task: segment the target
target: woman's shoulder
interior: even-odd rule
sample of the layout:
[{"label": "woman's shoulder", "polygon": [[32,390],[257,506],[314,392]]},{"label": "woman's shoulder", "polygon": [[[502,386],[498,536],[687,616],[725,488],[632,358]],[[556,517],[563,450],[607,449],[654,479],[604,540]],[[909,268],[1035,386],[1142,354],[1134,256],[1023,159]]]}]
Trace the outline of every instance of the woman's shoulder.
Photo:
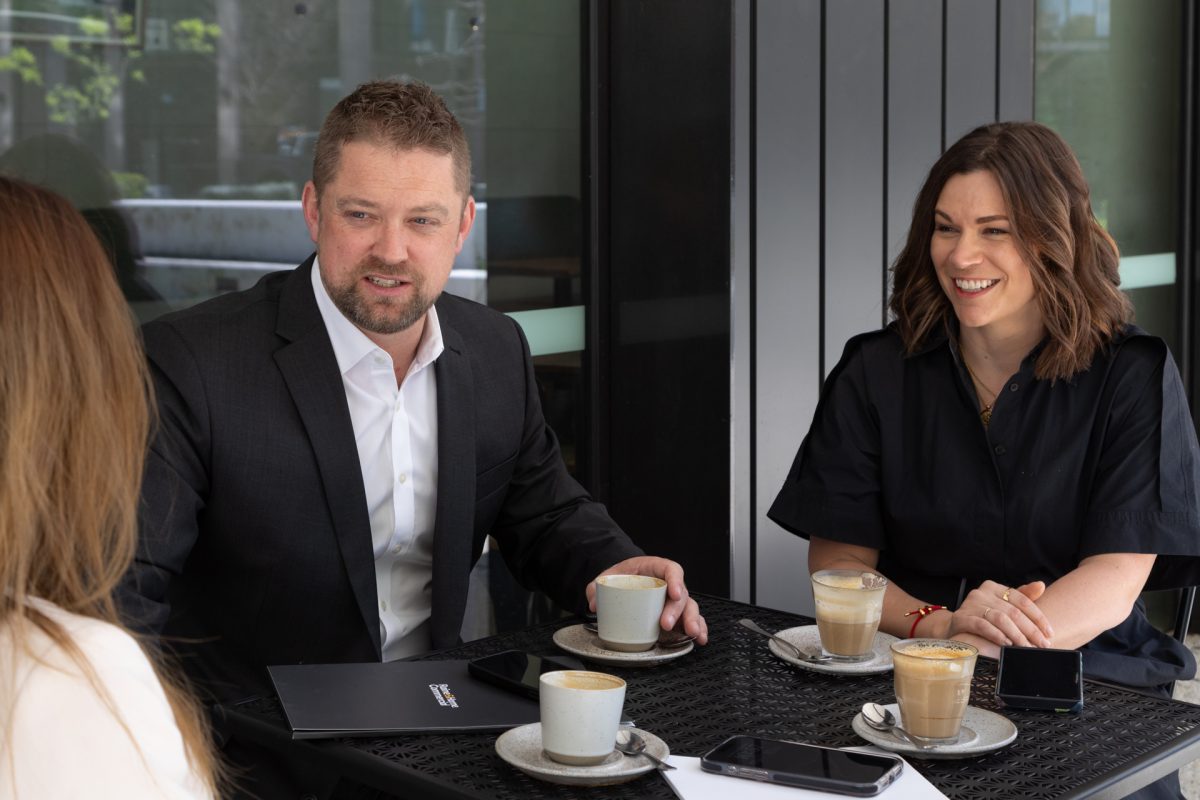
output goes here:
[{"label": "woman's shoulder", "polygon": [[[66,636],[80,651],[97,672],[107,671],[110,667],[133,668],[143,665],[152,672],[148,660],[140,646],[131,634],[122,628],[99,619],[72,613],[52,603],[31,597],[32,607],[58,625]],[[29,653],[49,666],[72,675],[83,675],[82,668],[57,641],[35,626],[30,626]]]},{"label": "woman's shoulder", "polygon": [[903,343],[893,323],[885,328],[864,332],[851,337],[845,344],[839,364],[849,364],[858,361],[873,364],[882,361],[895,361],[903,358],[904,352]]},{"label": "woman's shoulder", "polygon": [[1114,336],[1109,347],[1110,352],[1114,353],[1121,352],[1130,354],[1130,357],[1151,360],[1160,360],[1166,356],[1169,350],[1166,342],[1158,336],[1150,333],[1135,324],[1130,323]]},{"label": "woman's shoulder", "polygon": [[941,348],[946,338],[941,337],[927,342],[913,354],[907,353],[902,339],[894,322],[884,328],[855,335],[848,340],[838,363],[830,373],[829,379],[851,379],[853,383],[885,388],[898,388],[907,370],[915,364]]},{"label": "woman's shoulder", "polygon": [[1159,373],[1170,358],[1170,353],[1167,343],[1161,338],[1148,332],[1133,324],[1127,324],[1098,354],[1091,367],[1101,366],[1108,375],[1110,381],[1114,378],[1121,380],[1144,381],[1154,374]]},{"label": "woman's shoulder", "polygon": [[[41,600],[31,605],[59,626],[83,661],[55,638],[31,625],[26,640],[26,652],[14,652],[15,677],[10,686],[16,691],[9,705],[14,744],[11,779],[30,796],[73,796],[79,782],[127,788],[127,796],[164,797],[207,797],[191,772],[174,715],[152,665],[132,635],[116,625],[73,613]],[[78,770],[65,772],[54,766],[64,749],[76,753]]]}]

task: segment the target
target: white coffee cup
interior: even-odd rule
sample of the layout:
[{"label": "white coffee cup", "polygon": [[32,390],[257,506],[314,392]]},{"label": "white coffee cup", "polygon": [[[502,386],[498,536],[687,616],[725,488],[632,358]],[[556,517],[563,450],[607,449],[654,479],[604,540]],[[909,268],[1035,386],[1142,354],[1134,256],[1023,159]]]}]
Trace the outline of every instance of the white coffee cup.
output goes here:
[{"label": "white coffee cup", "polygon": [[660,619],[665,604],[667,584],[663,579],[649,576],[624,574],[603,576],[597,579],[597,593],[596,598],[598,635],[602,645],[609,649],[624,652],[639,652],[653,649],[661,634]]},{"label": "white coffee cup", "polygon": [[547,756],[555,761],[571,765],[591,765],[601,763],[613,752],[627,685],[621,678],[604,673],[578,670],[564,670],[544,673],[540,676],[539,698],[541,723],[542,747]]}]

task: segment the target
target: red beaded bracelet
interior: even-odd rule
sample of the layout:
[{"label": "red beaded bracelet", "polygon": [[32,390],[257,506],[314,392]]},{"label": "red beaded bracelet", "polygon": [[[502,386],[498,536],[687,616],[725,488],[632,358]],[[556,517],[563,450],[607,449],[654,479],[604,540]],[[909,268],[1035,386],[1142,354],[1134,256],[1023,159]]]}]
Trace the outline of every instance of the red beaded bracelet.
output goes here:
[{"label": "red beaded bracelet", "polygon": [[904,613],[905,617],[917,615],[910,629],[908,638],[913,638],[918,624],[928,615],[938,610],[948,610],[946,606],[942,605],[927,605],[920,608]]}]

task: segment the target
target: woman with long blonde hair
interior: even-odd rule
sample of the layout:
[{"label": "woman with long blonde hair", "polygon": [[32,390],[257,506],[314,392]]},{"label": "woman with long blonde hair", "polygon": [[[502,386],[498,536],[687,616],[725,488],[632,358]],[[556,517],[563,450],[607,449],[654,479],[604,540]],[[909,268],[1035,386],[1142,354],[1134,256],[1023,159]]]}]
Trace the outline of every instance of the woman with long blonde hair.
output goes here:
[{"label": "woman with long blonde hair", "polygon": [[218,769],[204,718],[174,672],[159,667],[122,625],[113,602],[113,590],[133,559],[136,537],[136,508],[151,420],[150,386],[139,341],[107,258],[82,216],[65,199],[34,185],[0,176],[0,584],[0,797],[211,797],[216,794]]}]

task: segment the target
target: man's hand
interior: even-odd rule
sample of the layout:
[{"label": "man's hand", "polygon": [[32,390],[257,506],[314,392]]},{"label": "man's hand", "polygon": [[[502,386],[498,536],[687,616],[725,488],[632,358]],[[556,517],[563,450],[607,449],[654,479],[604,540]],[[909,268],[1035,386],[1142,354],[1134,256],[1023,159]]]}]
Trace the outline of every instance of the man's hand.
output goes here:
[{"label": "man's hand", "polygon": [[[603,571],[598,577],[613,574],[632,574],[656,577],[667,581],[667,596],[660,622],[662,629],[669,631],[678,627],[685,633],[695,637],[698,644],[705,645],[708,639],[706,622],[699,612],[698,604],[689,597],[684,581],[684,570],[678,563],[664,558],[648,556],[639,556],[622,561]],[[596,587],[594,580],[588,584],[586,591],[590,610],[594,612],[596,608]]]}]

